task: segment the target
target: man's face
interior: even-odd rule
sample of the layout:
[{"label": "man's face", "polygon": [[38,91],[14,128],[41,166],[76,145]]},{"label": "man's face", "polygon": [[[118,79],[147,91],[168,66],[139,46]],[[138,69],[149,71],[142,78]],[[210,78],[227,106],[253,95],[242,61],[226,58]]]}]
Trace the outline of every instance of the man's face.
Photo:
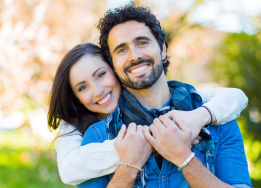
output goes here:
[{"label": "man's face", "polygon": [[164,44],[162,53],[156,39],[145,24],[135,21],[129,21],[124,23],[117,25],[111,29],[109,33],[108,40],[109,49],[112,57],[113,65],[117,74],[118,74],[120,80],[124,86],[134,89],[144,89],[149,87],[153,85],[158,79],[161,75],[163,71],[163,66],[162,57],[166,57],[166,50]]}]

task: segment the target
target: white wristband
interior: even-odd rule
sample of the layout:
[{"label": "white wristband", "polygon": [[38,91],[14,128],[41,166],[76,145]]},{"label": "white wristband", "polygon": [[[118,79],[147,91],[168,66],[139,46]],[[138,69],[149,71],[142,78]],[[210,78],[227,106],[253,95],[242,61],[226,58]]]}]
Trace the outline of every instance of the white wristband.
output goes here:
[{"label": "white wristband", "polygon": [[193,151],[192,153],[181,165],[178,169],[180,171],[190,162],[195,155],[195,154]]}]

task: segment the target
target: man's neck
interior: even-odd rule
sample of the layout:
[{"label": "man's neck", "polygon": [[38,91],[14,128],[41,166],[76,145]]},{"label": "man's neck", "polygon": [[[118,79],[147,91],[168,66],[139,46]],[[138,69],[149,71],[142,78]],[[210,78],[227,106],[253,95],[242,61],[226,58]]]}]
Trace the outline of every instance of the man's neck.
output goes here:
[{"label": "man's neck", "polygon": [[139,90],[128,88],[126,88],[140,103],[143,107],[144,106],[151,108],[159,108],[163,106],[169,99],[171,95],[164,73],[162,73],[162,74],[158,80],[152,86],[148,88]]}]

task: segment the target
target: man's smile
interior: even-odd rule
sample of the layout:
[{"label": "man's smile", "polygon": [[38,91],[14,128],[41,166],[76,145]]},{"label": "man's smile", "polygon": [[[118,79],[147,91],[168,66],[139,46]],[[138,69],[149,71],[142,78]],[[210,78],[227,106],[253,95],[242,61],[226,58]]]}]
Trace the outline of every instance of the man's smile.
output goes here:
[{"label": "man's smile", "polygon": [[136,74],[141,72],[147,69],[150,65],[151,64],[142,64],[137,66],[136,66],[132,68],[132,69],[128,71],[129,73]]}]

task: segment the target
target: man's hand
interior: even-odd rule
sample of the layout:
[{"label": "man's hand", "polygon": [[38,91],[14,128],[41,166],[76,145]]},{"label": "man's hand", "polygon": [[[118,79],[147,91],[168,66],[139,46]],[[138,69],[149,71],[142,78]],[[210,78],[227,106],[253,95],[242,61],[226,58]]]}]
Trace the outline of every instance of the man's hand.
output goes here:
[{"label": "man's hand", "polygon": [[151,154],[153,149],[151,145],[146,139],[143,134],[142,129],[143,131],[143,126],[139,125],[137,127],[135,123],[131,123],[126,131],[126,125],[122,125],[122,127],[115,141],[115,146],[119,156],[121,162],[129,163],[130,164],[140,168],[145,164]]},{"label": "man's hand", "polygon": [[[194,140],[198,135],[202,127],[209,124],[211,120],[211,117],[206,108],[201,107],[191,111],[185,111],[173,110],[169,112],[162,116],[165,116],[172,120],[173,120],[173,116],[177,116],[188,126],[192,133],[191,138],[191,142],[192,140],[193,142],[193,144],[197,144],[198,143],[197,139],[196,141],[193,141]],[[216,118],[213,112],[210,109],[210,111],[212,115],[212,123],[214,123],[216,122]]]},{"label": "man's hand", "polygon": [[158,118],[154,119],[153,124],[149,125],[151,127],[145,126],[143,132],[146,138],[155,149],[157,151],[166,159],[171,162],[177,166],[180,166],[189,156],[192,153],[191,148],[191,132],[190,130],[181,119],[174,115],[172,120],[165,116],[161,116],[157,119]]}]

